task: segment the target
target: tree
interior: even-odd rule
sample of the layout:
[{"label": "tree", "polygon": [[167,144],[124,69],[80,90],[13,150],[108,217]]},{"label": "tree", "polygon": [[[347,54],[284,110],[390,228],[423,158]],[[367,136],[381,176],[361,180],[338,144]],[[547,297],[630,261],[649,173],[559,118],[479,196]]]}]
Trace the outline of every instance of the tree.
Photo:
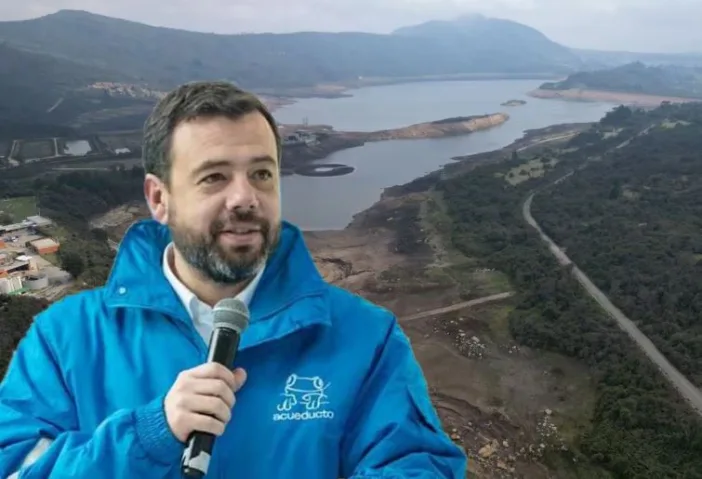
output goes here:
[{"label": "tree", "polygon": [[78,278],[85,270],[85,264],[83,258],[77,254],[72,252],[61,252],[59,255],[59,259],[61,263],[61,268],[70,274],[75,278]]}]

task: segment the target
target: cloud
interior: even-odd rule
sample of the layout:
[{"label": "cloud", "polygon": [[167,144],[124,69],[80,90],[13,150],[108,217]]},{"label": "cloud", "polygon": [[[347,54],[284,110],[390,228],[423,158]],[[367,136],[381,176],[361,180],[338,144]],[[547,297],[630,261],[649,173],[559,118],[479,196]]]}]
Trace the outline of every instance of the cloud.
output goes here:
[{"label": "cloud", "polygon": [[702,30],[698,25],[702,15],[702,0],[293,0],[149,0],[124,0],[117,2],[106,0],[23,0],[0,2],[0,19],[15,20],[36,17],[52,13],[59,9],[77,9],[155,25],[209,32],[226,33],[271,31],[286,32],[303,30],[388,32],[398,27],[434,19],[449,19],[465,13],[477,13],[519,21],[539,29],[551,38],[570,46],[602,49],[652,51],[702,51]]}]

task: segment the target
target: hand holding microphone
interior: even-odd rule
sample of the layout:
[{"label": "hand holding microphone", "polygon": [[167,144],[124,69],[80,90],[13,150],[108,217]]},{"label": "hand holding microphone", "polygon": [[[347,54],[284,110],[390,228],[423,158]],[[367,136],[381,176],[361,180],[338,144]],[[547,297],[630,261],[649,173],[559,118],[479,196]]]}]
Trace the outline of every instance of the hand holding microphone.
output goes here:
[{"label": "hand holding microphone", "polygon": [[182,459],[181,468],[183,475],[190,478],[203,478],[207,473],[214,443],[216,437],[222,435],[231,417],[231,410],[235,403],[235,394],[246,380],[246,374],[243,369],[231,370],[239,344],[241,332],[249,325],[249,310],[243,302],[235,298],[229,298],[218,302],[213,309],[213,331],[210,339],[207,362],[197,367],[181,373],[169,392],[165,400],[165,411],[169,427],[179,440],[187,443]]},{"label": "hand holding microphone", "polygon": [[165,399],[165,411],[168,424],[171,430],[178,440],[185,443],[194,431],[198,431],[220,436],[231,417],[231,410],[235,403],[235,394],[241,387],[246,379],[246,374],[242,368],[233,372],[222,365],[217,363],[206,363],[192,369],[184,371],[179,375]]}]

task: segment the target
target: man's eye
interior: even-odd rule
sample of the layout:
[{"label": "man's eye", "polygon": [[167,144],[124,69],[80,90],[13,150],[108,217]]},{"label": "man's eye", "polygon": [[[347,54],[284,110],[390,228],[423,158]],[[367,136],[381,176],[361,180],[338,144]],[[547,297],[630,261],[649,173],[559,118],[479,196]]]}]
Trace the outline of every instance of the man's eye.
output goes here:
[{"label": "man's eye", "polygon": [[225,180],[225,176],[219,173],[215,173],[207,176],[200,181],[201,183],[205,183],[210,184],[219,181]]},{"label": "man's eye", "polygon": [[266,180],[271,178],[272,177],[272,173],[268,170],[257,170],[253,175],[256,180]]}]

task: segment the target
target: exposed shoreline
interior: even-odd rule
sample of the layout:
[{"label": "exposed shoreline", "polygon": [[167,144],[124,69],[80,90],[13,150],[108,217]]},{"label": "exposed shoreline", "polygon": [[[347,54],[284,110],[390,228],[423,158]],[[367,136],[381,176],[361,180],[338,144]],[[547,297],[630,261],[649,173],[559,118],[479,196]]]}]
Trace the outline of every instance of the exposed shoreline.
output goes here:
[{"label": "exposed shoreline", "polygon": [[657,107],[663,102],[677,103],[698,102],[702,101],[702,99],[695,98],[675,97],[602,90],[584,89],[550,90],[540,88],[526,93],[531,97],[543,99],[556,99],[570,101],[595,102],[604,102],[644,108]]},{"label": "exposed shoreline", "polygon": [[416,124],[398,128],[368,132],[362,132],[336,131],[328,125],[283,125],[283,133],[294,131],[302,131],[317,135],[317,143],[298,145],[285,145],[283,151],[283,160],[284,174],[293,174],[295,169],[312,161],[323,159],[335,152],[350,148],[361,146],[368,142],[398,140],[431,139],[465,135],[498,126],[508,121],[510,116],[505,113],[495,113],[487,115],[451,118]]}]

